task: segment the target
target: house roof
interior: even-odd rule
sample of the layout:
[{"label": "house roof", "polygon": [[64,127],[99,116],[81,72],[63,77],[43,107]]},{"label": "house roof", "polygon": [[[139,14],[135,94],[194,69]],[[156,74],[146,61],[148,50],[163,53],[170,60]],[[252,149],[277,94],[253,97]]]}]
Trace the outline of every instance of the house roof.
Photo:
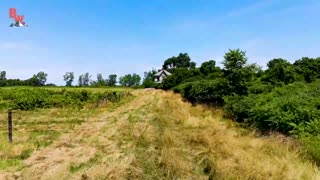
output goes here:
[{"label": "house roof", "polygon": [[159,76],[163,73],[167,75],[173,75],[171,73],[165,70],[163,70],[159,71],[159,72],[155,74],[155,76]]}]

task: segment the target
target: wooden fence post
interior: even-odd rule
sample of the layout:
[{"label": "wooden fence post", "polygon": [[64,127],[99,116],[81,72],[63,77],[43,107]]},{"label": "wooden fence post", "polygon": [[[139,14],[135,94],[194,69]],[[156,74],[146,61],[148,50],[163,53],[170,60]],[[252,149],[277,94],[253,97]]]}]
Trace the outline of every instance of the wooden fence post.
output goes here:
[{"label": "wooden fence post", "polygon": [[12,109],[9,109],[8,112],[8,134],[9,142],[12,143]]}]

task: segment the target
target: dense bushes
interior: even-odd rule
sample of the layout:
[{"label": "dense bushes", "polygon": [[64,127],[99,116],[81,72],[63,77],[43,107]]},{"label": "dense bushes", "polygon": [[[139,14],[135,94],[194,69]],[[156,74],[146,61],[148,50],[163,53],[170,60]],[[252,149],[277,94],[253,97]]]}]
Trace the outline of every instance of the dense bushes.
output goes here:
[{"label": "dense bushes", "polygon": [[201,103],[214,104],[218,104],[222,103],[222,98],[225,94],[224,87],[226,87],[226,83],[227,82],[222,79],[218,79],[214,80],[206,80],[190,82],[182,84],[172,89],[176,92],[177,92],[181,93],[183,97],[184,97],[193,103]]},{"label": "dense bushes", "polygon": [[109,101],[114,102],[119,100],[121,92],[111,92],[107,91],[103,93],[94,93],[89,91],[83,90],[68,90],[64,89],[60,90],[52,90],[36,88],[13,88],[9,89],[0,89],[0,109],[11,108],[25,110],[32,110],[38,108],[64,107],[69,106],[81,108],[88,103],[93,103],[103,101]]},{"label": "dense bushes", "polygon": [[224,98],[225,105],[224,106],[225,112],[239,122],[244,122],[258,128],[263,131],[276,131],[297,137],[305,144],[306,149],[315,161],[320,164],[320,135],[319,137],[320,131],[320,82],[318,81],[310,84],[300,83],[295,83],[276,88],[269,92],[258,94],[249,94],[249,96],[242,96],[236,95],[232,96],[228,96]]},{"label": "dense bushes", "polygon": [[320,119],[320,99],[318,98],[320,94],[320,82],[316,82],[309,85],[301,83],[296,83],[273,89],[270,93],[252,94],[242,97],[237,95],[233,96],[228,96],[224,98],[225,102],[225,106],[226,113],[234,117],[237,121],[250,123],[256,125],[260,129],[265,131],[270,130],[276,130],[288,134],[298,127],[301,128],[306,126],[310,122]]}]

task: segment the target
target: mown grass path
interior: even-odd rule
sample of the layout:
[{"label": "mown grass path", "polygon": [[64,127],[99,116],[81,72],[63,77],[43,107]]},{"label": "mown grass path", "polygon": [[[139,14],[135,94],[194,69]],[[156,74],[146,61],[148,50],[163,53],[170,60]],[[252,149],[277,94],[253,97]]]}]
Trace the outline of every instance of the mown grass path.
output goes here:
[{"label": "mown grass path", "polygon": [[258,137],[253,133],[235,126],[231,121],[222,118],[222,112],[218,110],[210,110],[200,106],[192,106],[188,103],[182,101],[179,95],[158,90],[137,90],[132,93],[137,97],[111,112],[105,112],[91,118],[77,127],[71,132],[62,136],[51,145],[43,149],[33,152],[29,158],[24,161],[26,167],[16,175],[7,174],[7,178],[29,179],[319,179],[319,172],[317,167],[307,160],[305,160],[299,152],[297,145],[290,139],[277,135],[266,137]]}]

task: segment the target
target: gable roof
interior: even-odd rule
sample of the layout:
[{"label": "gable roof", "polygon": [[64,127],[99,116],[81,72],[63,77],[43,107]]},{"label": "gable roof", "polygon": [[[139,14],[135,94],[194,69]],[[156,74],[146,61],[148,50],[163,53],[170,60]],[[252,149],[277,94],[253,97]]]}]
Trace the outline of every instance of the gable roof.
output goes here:
[{"label": "gable roof", "polygon": [[155,76],[159,76],[163,73],[166,75],[173,75],[171,73],[165,70],[163,70],[159,71],[159,72],[155,74]]}]

